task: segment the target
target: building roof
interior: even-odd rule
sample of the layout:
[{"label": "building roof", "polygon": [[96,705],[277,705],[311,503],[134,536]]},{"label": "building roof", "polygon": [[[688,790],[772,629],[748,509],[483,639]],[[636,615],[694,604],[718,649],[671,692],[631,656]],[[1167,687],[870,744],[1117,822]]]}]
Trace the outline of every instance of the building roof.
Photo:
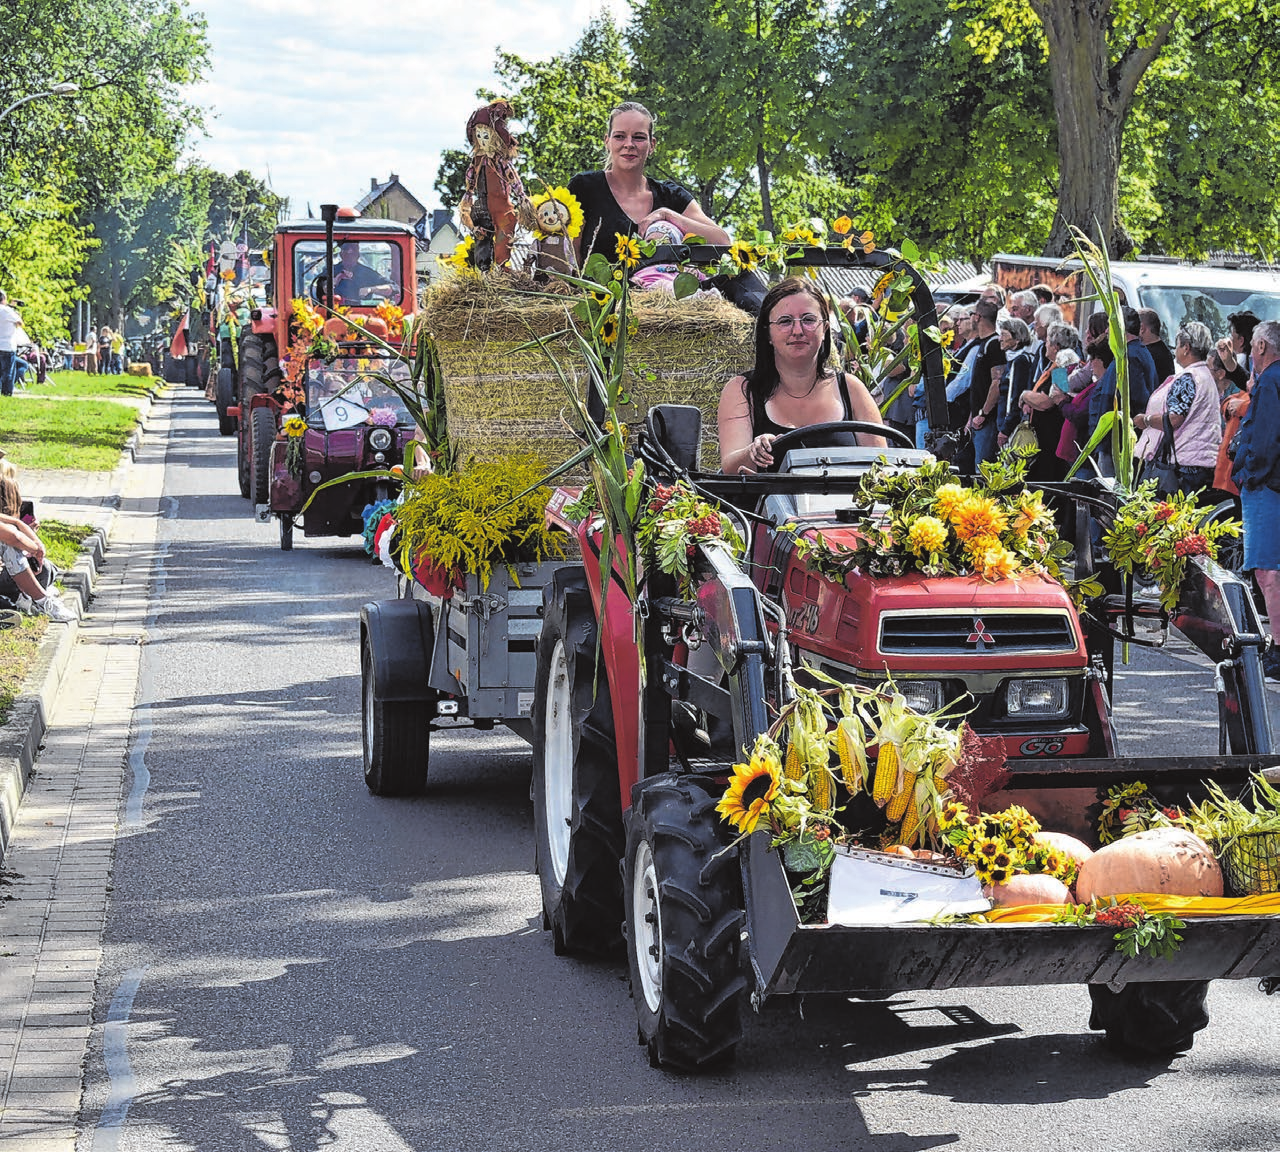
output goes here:
[{"label": "building roof", "polygon": [[355,205],[356,210],[363,213],[372,205],[386,196],[393,187],[399,187],[400,191],[410,200],[418,212],[426,214],[427,208],[401,183],[398,174],[391,173],[385,182],[378,182],[376,178],[370,178],[370,189]]}]

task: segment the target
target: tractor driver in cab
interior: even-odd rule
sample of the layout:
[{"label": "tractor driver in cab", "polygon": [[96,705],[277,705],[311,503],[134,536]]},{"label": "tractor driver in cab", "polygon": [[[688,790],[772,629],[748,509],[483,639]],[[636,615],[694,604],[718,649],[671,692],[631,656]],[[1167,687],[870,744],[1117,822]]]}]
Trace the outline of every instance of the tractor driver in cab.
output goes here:
[{"label": "tractor driver in cab", "polygon": [[[755,325],[755,364],[752,370],[729,380],[720,397],[718,419],[722,472],[731,474],[766,471],[775,463],[771,448],[776,437],[810,425],[846,420],[882,424],[880,412],[870,393],[858,379],[833,365],[830,309],[827,299],[807,278],[795,276],[777,283],[765,297]],[[885,447],[883,437],[858,432],[855,443],[868,447]],[[852,443],[856,434],[838,433]]]},{"label": "tractor driver in cab", "polygon": [[[340,262],[334,269],[335,300],[339,304],[346,306],[362,304],[373,296],[389,299],[398,296],[400,289],[385,276],[360,261],[360,244],[356,241],[345,241],[340,246]],[[322,274],[314,280],[313,291],[317,299],[323,299],[327,294],[325,290],[325,278]]]}]

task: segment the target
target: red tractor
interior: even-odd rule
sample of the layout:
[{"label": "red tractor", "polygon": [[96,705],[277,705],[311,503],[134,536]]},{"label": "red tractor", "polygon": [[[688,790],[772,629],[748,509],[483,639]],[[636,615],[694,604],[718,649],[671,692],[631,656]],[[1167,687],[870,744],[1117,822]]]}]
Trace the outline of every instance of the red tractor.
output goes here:
[{"label": "red tractor", "polygon": [[[379,795],[416,791],[426,779],[429,729],[469,719],[479,728],[502,722],[532,740],[536,860],[546,927],[558,952],[627,953],[641,1042],[655,1065],[688,1071],[730,1059],[742,1035],[744,1011],[777,996],[821,991],[872,997],[921,988],[1085,982],[1092,990],[1095,1028],[1158,1052],[1184,1047],[1206,1022],[1205,989],[1210,978],[1280,977],[1280,917],[1234,916],[1189,922],[1184,947],[1171,959],[1118,954],[1113,932],[1100,925],[986,926],[920,923],[849,926],[802,921],[782,857],[767,830],[739,839],[716,812],[729,772],[767,729],[806,670],[847,684],[878,685],[888,672],[909,703],[926,712],[963,699],[973,730],[1003,744],[1008,796],[1052,817],[1055,829],[1092,839],[1099,787],[1141,778],[1168,804],[1188,802],[1211,776],[1230,790],[1275,761],[1259,656],[1267,642],[1245,584],[1202,556],[1191,566],[1173,624],[1216,662],[1222,690],[1222,757],[1142,760],[1117,756],[1109,704],[1114,643],[1135,641],[1132,618],[1146,611],[1112,569],[1093,565],[1091,524],[1115,514],[1115,497],[1089,482],[1060,486],[1055,497],[1077,511],[1076,575],[1097,575],[1105,591],[1079,613],[1061,584],[1039,577],[987,581],[974,576],[823,575],[796,542],[819,532],[836,544],[868,510],[856,507],[862,479],[879,458],[893,469],[921,468],[925,458],[892,429],[844,423],[798,430],[774,441],[777,474],[735,476],[698,472],[701,412],[668,405],[651,411],[636,447],[651,483],[686,482],[731,517],[747,544],[742,560],[720,542],[697,543],[689,587],[655,568],[644,572],[634,603],[618,579],[603,596],[600,521],[569,519],[563,511],[577,493],[557,491],[547,515],[578,538],[582,560],[522,568],[519,585],[434,592],[407,581],[403,599],[365,605],[361,619],[365,782]],[[931,426],[948,427],[940,350],[922,333],[935,322],[929,289],[894,253],[817,253],[816,262],[846,262],[912,274]],[[860,429],[890,438],[888,451],[843,446]]]},{"label": "red tractor", "polygon": [[322,220],[285,223],[276,229],[270,251],[271,278],[267,305],[251,309],[251,327],[240,339],[238,403],[227,411],[238,423],[238,476],[240,492],[258,508],[270,504],[271,452],[283,415],[302,399],[304,365],[292,367],[293,382],[286,380],[287,355],[299,333],[293,314],[293,301],[300,298],[329,312],[338,307],[361,320],[373,318],[379,307],[398,307],[407,321],[417,309],[417,289],[415,235],[411,226],[388,220],[363,220],[351,209],[322,204]]}]

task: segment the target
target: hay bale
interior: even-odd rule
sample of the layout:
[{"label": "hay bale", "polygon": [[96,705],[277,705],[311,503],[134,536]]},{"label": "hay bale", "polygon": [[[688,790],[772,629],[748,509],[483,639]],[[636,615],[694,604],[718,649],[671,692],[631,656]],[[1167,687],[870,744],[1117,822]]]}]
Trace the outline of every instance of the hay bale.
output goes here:
[{"label": "hay bale", "polygon": [[130,363],[126,368],[126,374],[134,377],[149,378],[152,376],[152,366],[148,363]]},{"label": "hay bale", "polygon": [[[444,375],[449,428],[461,458],[499,459],[518,449],[533,451],[550,466],[567,458],[582,444],[570,423],[573,411],[556,368],[542,349],[516,350],[536,336],[548,337],[566,328],[573,297],[538,289],[529,281],[457,276],[430,290],[423,313],[436,340]],[[659,403],[697,404],[703,411],[703,468],[718,468],[716,409],[724,381],[752,364],[752,318],[724,300],[707,294],[678,302],[667,293],[634,291],[629,299],[637,333],[627,341],[627,391],[631,397],[622,414],[625,421],[637,427],[650,406]],[[581,397],[587,394],[588,380],[585,362],[570,338],[556,338],[548,348]]]}]

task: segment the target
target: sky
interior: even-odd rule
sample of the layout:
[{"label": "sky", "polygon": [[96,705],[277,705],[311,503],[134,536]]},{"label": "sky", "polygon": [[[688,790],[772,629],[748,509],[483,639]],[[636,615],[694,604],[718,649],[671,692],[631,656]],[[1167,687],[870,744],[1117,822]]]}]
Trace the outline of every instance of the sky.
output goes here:
[{"label": "sky", "polygon": [[465,125],[480,86],[498,87],[493,68],[498,48],[529,59],[545,59],[572,46],[592,17],[606,10],[621,24],[628,18],[626,0],[312,0],[193,0],[191,7],[206,16],[211,59],[205,82],[188,90],[188,97],[205,110],[207,136],[196,135],[190,144],[195,157],[227,174],[246,169],[291,201],[291,215],[301,216],[327,202],[351,206],[370,190],[370,180],[386,181],[392,172],[428,209],[441,207],[433,187],[443,148],[465,148]]}]

